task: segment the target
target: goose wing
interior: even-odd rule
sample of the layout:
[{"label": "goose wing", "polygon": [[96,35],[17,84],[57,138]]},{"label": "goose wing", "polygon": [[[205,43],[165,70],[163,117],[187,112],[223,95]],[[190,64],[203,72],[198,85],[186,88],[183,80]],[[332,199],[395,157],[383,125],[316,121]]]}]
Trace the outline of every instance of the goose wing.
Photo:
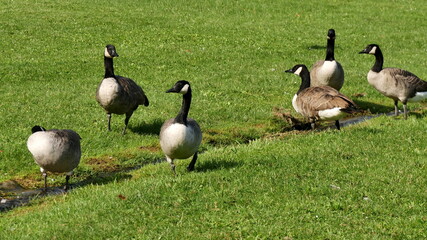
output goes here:
[{"label": "goose wing", "polygon": [[396,79],[396,87],[400,84],[404,85],[406,88],[413,89],[417,92],[422,92],[427,91],[427,82],[422,80],[414,74],[408,71],[397,68],[386,68],[387,72],[392,76],[392,78]]},{"label": "goose wing", "polygon": [[[343,109],[351,107],[356,107],[355,103],[350,99],[333,88],[328,86],[324,86],[322,87],[315,87],[307,88],[305,91],[300,93],[298,98],[299,98],[301,102],[301,106],[305,109],[312,111],[319,111],[336,108],[343,108]],[[303,94],[301,97],[301,93]]]},{"label": "goose wing", "polygon": [[138,105],[142,105],[147,106],[149,105],[149,101],[141,87],[135,83],[132,79],[120,76],[116,76],[116,78],[119,82],[120,84],[123,88],[125,92],[129,95],[131,99],[135,99]]}]

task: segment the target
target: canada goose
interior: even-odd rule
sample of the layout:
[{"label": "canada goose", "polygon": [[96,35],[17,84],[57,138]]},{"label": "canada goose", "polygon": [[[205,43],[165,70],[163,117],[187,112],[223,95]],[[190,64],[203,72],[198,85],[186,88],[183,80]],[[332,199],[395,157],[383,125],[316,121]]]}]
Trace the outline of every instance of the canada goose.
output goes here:
[{"label": "canada goose", "polygon": [[126,114],[125,122],[125,126],[123,130],[124,135],[129,121],[129,120],[133,113],[138,107],[140,105],[149,106],[149,101],[141,87],[136,84],[132,79],[120,76],[114,74],[113,62],[113,58],[119,56],[116,51],[115,47],[112,45],[106,45],[104,53],[105,74],[104,78],[98,87],[96,93],[96,98],[99,104],[104,108],[107,113],[108,123],[108,131],[112,130],[110,127],[111,115],[112,113],[120,115]]},{"label": "canada goose", "polygon": [[192,96],[192,90],[188,81],[181,80],[176,82],[172,88],[166,91],[166,93],[178,93],[183,94],[183,99],[181,109],[176,117],[165,121],[161,128],[160,135],[160,144],[168,162],[170,163],[172,170],[176,175],[175,166],[173,162],[174,159],[185,159],[193,156],[192,160],[187,168],[189,172],[193,170],[198,156],[198,148],[202,139],[202,133],[198,124],[195,120],[187,117],[189,112]]},{"label": "canada goose", "polygon": [[404,118],[407,119],[407,102],[415,102],[423,100],[427,98],[427,82],[422,80],[412,73],[398,68],[383,68],[383,55],[378,45],[376,44],[370,44],[358,54],[370,54],[375,56],[376,60],[374,65],[368,73],[367,77],[369,84],[385,96],[394,100],[395,112],[395,116],[398,116],[398,101],[403,102],[404,114]]},{"label": "canada goose", "polygon": [[326,86],[310,87],[310,73],[305,65],[296,65],[291,69],[287,70],[284,72],[293,73],[300,76],[302,81],[299,89],[293,98],[292,103],[295,110],[310,120],[312,128],[313,130],[316,121],[323,120],[335,120],[335,124],[338,130],[340,130],[339,118],[340,119],[344,117],[349,113],[357,112],[357,107],[353,101],[330,86]]},{"label": "canada goose", "polygon": [[311,86],[329,86],[334,88],[339,91],[342,87],[344,82],[344,71],[340,63],[335,60],[334,56],[334,52],[335,38],[336,38],[334,29],[329,29],[327,37],[327,45],[326,56],[325,60],[320,60],[315,63],[312,67],[310,72],[311,82]]},{"label": "canada goose", "polygon": [[57,129],[45,130],[43,127],[37,126],[32,127],[32,133],[27,141],[27,146],[35,161],[40,167],[40,169],[44,177],[44,186],[47,191],[47,171],[58,173],[66,173],[66,179],[65,190],[68,190],[70,177],[73,173],[73,169],[77,167],[80,161],[81,154],[80,137],[76,132],[66,129],[61,130]]}]

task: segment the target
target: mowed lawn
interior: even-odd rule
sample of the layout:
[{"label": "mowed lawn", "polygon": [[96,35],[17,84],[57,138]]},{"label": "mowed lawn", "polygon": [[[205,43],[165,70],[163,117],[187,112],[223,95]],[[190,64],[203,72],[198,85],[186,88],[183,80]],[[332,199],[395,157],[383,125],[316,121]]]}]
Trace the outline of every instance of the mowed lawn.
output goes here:
[{"label": "mowed lawn", "polygon": [[[282,72],[301,62],[310,67],[316,60],[325,58],[326,32],[333,27],[337,33],[335,57],[345,69],[345,83],[342,91],[370,114],[385,113],[393,110],[393,101],[381,95],[367,83],[366,75],[374,62],[374,57],[358,54],[367,44],[378,43],[383,51],[386,67],[400,67],[426,79],[425,60],[427,56],[425,11],[427,6],[423,1],[315,1],[114,1],[1,1],[0,27],[2,56],[0,60],[0,181],[15,180],[27,188],[42,187],[40,172],[25,145],[34,124],[49,128],[66,128],[76,130],[82,137],[82,160],[71,181],[76,187],[67,194],[36,199],[27,206],[0,213],[0,239],[314,239],[427,239],[426,176],[427,149],[426,145],[427,103],[409,103],[410,117],[406,121],[401,117],[381,117],[343,129],[310,132],[283,131],[284,124],[274,116],[277,111],[295,113],[290,102],[300,83],[300,78]],[[164,92],[180,79],[191,81],[194,96],[189,116],[197,119],[205,135],[195,173],[186,173],[188,159],[177,162],[178,176],[174,177],[159,148],[158,133],[163,121],[176,115],[180,107],[181,97]],[[131,118],[127,134],[121,135],[124,116],[112,115],[112,131],[108,133],[105,112],[95,101],[95,91],[104,74],[103,53],[106,44],[114,44],[120,57],[114,60],[116,74],[132,78],[143,87],[150,101],[150,107],[140,107]],[[50,175],[50,186],[60,186],[66,178],[61,175]]]}]

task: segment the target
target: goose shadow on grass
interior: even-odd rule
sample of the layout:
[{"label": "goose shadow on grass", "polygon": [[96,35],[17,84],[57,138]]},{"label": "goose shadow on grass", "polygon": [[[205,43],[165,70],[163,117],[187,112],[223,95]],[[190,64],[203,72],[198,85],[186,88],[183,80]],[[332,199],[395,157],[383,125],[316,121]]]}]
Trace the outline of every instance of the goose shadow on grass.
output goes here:
[{"label": "goose shadow on grass", "polygon": [[388,106],[365,101],[355,98],[351,99],[357,104],[360,109],[363,109],[368,111],[374,114],[388,113],[392,111],[394,111],[394,106],[392,106],[388,105]]},{"label": "goose shadow on grass", "polygon": [[145,135],[149,134],[154,135],[159,135],[161,127],[164,121],[164,119],[156,119],[150,123],[140,123],[139,125],[135,126],[129,126],[129,128],[131,131],[141,135]]},{"label": "goose shadow on grass", "polygon": [[[365,101],[358,99],[353,99],[353,101],[360,107],[358,108],[364,109],[372,113],[373,114],[383,114],[389,116],[394,116],[394,105],[390,98],[390,105],[383,105]],[[416,116],[416,118],[423,118],[423,114],[422,114],[418,112],[411,111],[410,103],[406,106],[408,106],[408,116],[412,116],[410,115]],[[399,102],[399,114],[402,115],[403,113],[403,107],[402,103]],[[414,110],[413,107],[412,110]]]},{"label": "goose shadow on grass", "polygon": [[307,49],[310,50],[321,50],[326,49],[326,45],[311,45],[313,46],[308,46]]},{"label": "goose shadow on grass", "polygon": [[197,165],[196,163],[195,171],[198,172],[207,172],[216,170],[227,169],[235,168],[239,166],[243,165],[243,163],[239,161],[221,160],[213,160],[203,161],[203,160],[199,162],[199,159]]}]

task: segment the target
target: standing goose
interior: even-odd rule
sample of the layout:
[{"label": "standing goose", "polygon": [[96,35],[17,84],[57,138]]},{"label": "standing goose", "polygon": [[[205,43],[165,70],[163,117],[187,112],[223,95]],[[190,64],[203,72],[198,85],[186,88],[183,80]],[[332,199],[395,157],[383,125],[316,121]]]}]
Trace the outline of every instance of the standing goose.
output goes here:
[{"label": "standing goose", "polygon": [[58,173],[66,173],[66,179],[65,190],[69,190],[69,181],[70,177],[73,173],[73,169],[77,167],[80,161],[81,154],[80,137],[76,132],[66,129],[60,130],[56,129],[46,130],[43,127],[37,126],[32,127],[32,135],[28,138],[27,147],[33,156],[35,161],[40,167],[40,169],[44,177],[44,182],[45,192],[47,189],[47,171]]},{"label": "standing goose", "polygon": [[404,114],[404,118],[407,119],[407,102],[415,102],[423,100],[427,98],[427,82],[422,80],[412,73],[398,68],[383,68],[383,55],[378,45],[376,44],[370,44],[363,50],[359,54],[370,54],[375,56],[376,60],[374,65],[368,73],[367,77],[369,84],[385,96],[394,100],[395,112],[395,116],[398,116],[398,101],[403,102]]},{"label": "standing goose", "polygon": [[310,73],[305,65],[296,65],[291,69],[287,70],[284,72],[293,73],[300,76],[302,81],[299,89],[293,98],[292,103],[293,106],[296,111],[305,117],[308,118],[311,123],[312,128],[314,130],[315,122],[321,120],[335,120],[335,124],[338,130],[340,130],[339,118],[340,119],[344,117],[349,113],[353,113],[357,111],[357,107],[353,101],[330,86],[326,86],[310,87]]},{"label": "standing goose", "polygon": [[174,159],[185,159],[193,156],[192,160],[187,168],[189,171],[193,171],[198,155],[198,148],[202,139],[202,133],[198,124],[195,120],[187,117],[189,112],[192,96],[192,90],[188,81],[181,80],[176,82],[172,88],[166,91],[166,93],[178,93],[183,94],[182,106],[177,116],[164,122],[161,128],[160,135],[160,144],[167,160],[171,165],[172,170],[176,175],[175,166],[173,162]]},{"label": "standing goose", "polygon": [[149,106],[149,101],[141,87],[136,84],[132,79],[120,76],[114,74],[113,62],[113,58],[119,56],[116,52],[114,45],[106,45],[104,53],[105,74],[104,78],[98,87],[96,93],[96,98],[99,104],[104,108],[107,113],[108,123],[108,131],[112,130],[110,127],[111,115],[112,113],[120,115],[126,114],[125,122],[125,126],[123,130],[124,135],[129,121],[129,120],[133,113],[138,107],[140,105]]},{"label": "standing goose", "polygon": [[311,87],[318,86],[329,86],[334,88],[339,91],[342,87],[344,82],[344,71],[340,63],[335,60],[334,56],[334,52],[335,38],[336,38],[334,29],[329,29],[327,37],[327,45],[326,56],[325,60],[320,60],[315,63],[312,67],[310,72],[311,82]]}]

